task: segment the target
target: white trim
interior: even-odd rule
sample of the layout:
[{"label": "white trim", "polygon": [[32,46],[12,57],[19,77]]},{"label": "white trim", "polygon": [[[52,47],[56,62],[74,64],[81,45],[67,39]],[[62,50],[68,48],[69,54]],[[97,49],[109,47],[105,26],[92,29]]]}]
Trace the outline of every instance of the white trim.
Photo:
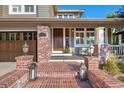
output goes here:
[{"label": "white trim", "polygon": [[87,28],[84,28],[84,44],[87,44]]},{"label": "white trim", "polygon": [[21,14],[36,14],[36,5],[34,5],[34,12],[25,12],[25,10],[24,5],[21,5],[21,12],[13,12],[13,7],[12,6],[14,5],[9,5],[8,9],[9,7],[8,11],[9,9],[9,14],[18,14],[16,15]]},{"label": "white trim", "polygon": [[70,53],[72,53],[71,44],[71,29],[69,28],[68,27],[69,31],[69,45]]},{"label": "white trim", "polygon": [[108,44],[108,31],[106,27],[105,30],[105,43]]},{"label": "white trim", "polygon": [[70,54],[68,54],[60,53],[62,54],[52,53],[51,56],[72,56],[71,52]]},{"label": "white trim", "polygon": [[84,60],[49,60],[49,62],[77,62],[81,63],[83,61],[84,63]]},{"label": "white trim", "polygon": [[109,28],[111,29],[111,44],[113,44],[113,28]]},{"label": "white trim", "polygon": [[3,31],[9,32],[13,32],[14,31],[18,32],[23,31],[37,31],[35,30],[31,30],[33,29],[29,30],[0,30],[0,32],[5,32]]},{"label": "white trim", "polygon": [[54,51],[53,49],[52,53],[63,53],[63,51]]},{"label": "white trim", "polygon": [[51,35],[52,39],[52,54],[53,52],[53,28],[51,28],[52,36]]},{"label": "white trim", "polygon": [[119,35],[119,44],[122,44],[122,35]]}]

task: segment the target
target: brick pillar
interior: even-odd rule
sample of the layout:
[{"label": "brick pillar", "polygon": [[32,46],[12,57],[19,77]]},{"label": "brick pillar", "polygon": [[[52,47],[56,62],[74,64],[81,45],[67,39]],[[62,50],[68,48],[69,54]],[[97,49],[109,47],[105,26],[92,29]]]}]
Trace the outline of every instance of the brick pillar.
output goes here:
[{"label": "brick pillar", "polygon": [[41,63],[48,62],[50,55],[50,30],[48,26],[37,26],[37,54],[38,52],[37,57],[39,58],[37,58],[39,63]]},{"label": "brick pillar", "polygon": [[96,57],[85,56],[84,59],[85,57],[85,63],[89,71],[90,70],[98,70],[99,68],[99,59]]},{"label": "brick pillar", "polygon": [[16,64],[16,70],[28,70],[29,68],[29,67],[33,61],[34,56],[30,55],[28,55],[22,56],[24,55],[16,57],[15,56]]}]

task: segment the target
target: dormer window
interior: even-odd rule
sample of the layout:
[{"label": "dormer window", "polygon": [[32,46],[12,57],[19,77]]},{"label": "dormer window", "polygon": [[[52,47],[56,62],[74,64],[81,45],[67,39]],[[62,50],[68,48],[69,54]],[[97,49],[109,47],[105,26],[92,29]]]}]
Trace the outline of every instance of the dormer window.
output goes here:
[{"label": "dormer window", "polygon": [[65,13],[64,18],[67,19],[68,17],[67,13],[66,15]]},{"label": "dormer window", "polygon": [[74,18],[72,14],[68,16],[70,17],[68,18],[73,19]]},{"label": "dormer window", "polygon": [[60,19],[64,17],[62,15],[58,15],[58,19],[59,17]]},{"label": "dormer window", "polygon": [[75,15],[73,14],[68,14],[64,13],[66,14],[57,14],[57,18],[64,19],[74,19],[75,17]]},{"label": "dormer window", "polygon": [[9,14],[36,14],[36,6],[34,5],[10,5],[9,8]]}]

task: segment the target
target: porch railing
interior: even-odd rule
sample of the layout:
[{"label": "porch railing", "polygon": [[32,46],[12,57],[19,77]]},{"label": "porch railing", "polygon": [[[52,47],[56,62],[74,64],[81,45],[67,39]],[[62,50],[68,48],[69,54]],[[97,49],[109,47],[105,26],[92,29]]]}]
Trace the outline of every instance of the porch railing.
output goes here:
[{"label": "porch railing", "polygon": [[114,54],[119,57],[123,57],[124,55],[124,45],[110,45],[110,51],[113,55]]}]

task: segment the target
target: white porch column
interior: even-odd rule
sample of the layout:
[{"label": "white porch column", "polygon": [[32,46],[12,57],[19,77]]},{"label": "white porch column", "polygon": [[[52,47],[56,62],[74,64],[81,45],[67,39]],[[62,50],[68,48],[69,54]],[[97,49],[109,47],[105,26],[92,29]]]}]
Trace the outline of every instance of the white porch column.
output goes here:
[{"label": "white porch column", "polygon": [[104,35],[104,27],[99,27],[95,30],[97,31],[97,36],[98,34],[97,38],[98,42],[97,40],[98,44],[98,56],[100,60],[102,56],[103,56],[100,50],[101,50],[101,47],[104,43],[104,38],[105,40]]},{"label": "white porch column", "polygon": [[104,27],[99,27],[97,28],[99,32],[98,31],[99,35],[98,33],[98,40],[99,38],[98,43],[99,44],[101,45],[104,44]]},{"label": "white porch column", "polygon": [[105,38],[104,36],[105,40],[105,43],[108,44],[108,30],[109,29],[105,28]]},{"label": "white porch column", "polygon": [[119,44],[121,44],[122,40],[121,42],[121,37],[123,36],[119,35]]}]

